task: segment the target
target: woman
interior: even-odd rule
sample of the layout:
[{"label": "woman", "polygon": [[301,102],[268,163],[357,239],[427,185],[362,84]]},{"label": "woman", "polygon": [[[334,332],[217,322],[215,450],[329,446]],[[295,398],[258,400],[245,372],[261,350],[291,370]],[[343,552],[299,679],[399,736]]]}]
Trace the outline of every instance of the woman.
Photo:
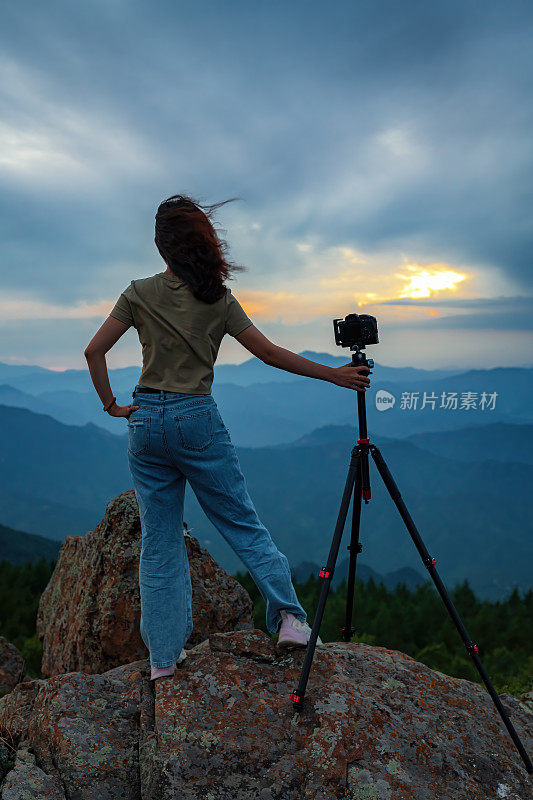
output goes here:
[{"label": "woman", "polygon": [[[255,356],[271,366],[364,392],[369,384],[367,368],[350,364],[336,368],[320,365],[272,343],[256,328],[224,281],[232,271],[243,269],[226,261],[224,242],[218,238],[209,217],[224,202],[204,207],[185,195],[176,195],[162,202],[156,213],[155,242],[167,269],[152,276],[131,281],[84,352],[93,382],[106,412],[115,417],[126,417],[129,433],[128,459],[141,519],[142,543],[139,570],[141,606],[140,633],[150,653],[151,679],[171,675],[186,655],[183,648],[192,631],[192,589],[183,528],[183,505],[186,479],[191,486],[204,512],[244,563],[266,602],[266,627],[272,636],[279,630],[279,646],[306,646],[311,631],[294,589],[287,558],[277,548],[265,526],[261,523],[248,492],[235,449],[211,392],[214,365],[223,335],[230,334]],[[134,404],[118,406],[109,383],[105,355],[130,326],[136,327],[142,347],[143,370],[133,392]]]}]

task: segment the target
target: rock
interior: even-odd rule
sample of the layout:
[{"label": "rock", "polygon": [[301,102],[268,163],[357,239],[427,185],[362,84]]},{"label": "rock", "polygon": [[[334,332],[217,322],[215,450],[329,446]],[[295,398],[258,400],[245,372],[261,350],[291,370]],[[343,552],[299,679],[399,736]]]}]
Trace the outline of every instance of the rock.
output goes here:
[{"label": "rock", "polygon": [[11,643],[4,637],[0,635],[0,696],[12,690],[16,684],[23,680],[26,670],[25,660],[17,647]]},{"label": "rock", "polygon": [[1,796],[2,800],[51,800],[67,800],[63,788],[59,779],[43,772],[36,764],[35,756],[26,749],[20,749],[17,754],[14,768],[9,773],[3,786]]},{"label": "rock", "polygon": [[[297,686],[305,650],[280,651],[264,632],[257,630],[214,634],[191,650],[172,678],[149,681],[149,661],[141,660],[94,676],[78,672],[20,684],[0,701],[0,734],[35,754],[35,768],[60,782],[66,797],[81,800],[238,800],[368,800],[484,800],[502,798],[525,800],[531,796],[531,780],[485,688],[476,683],[446,676],[397,651],[356,643],[328,643],[316,649],[302,712],[295,710],[288,696]],[[533,743],[533,715],[513,697],[502,694],[502,700],[527,751]],[[12,778],[9,772],[2,793]]]},{"label": "rock", "polygon": [[518,699],[523,705],[526,709],[533,713],[533,690],[522,693]]},{"label": "rock", "polygon": [[12,762],[14,757],[10,749],[0,740],[0,786],[1,786],[3,778],[12,767],[13,766]]},{"label": "rock", "polygon": [[[141,541],[141,531],[137,502],[133,489],[122,493],[108,504],[104,517],[95,530],[83,536],[67,536],[61,547],[56,567],[49,583],[41,597],[37,617],[37,632],[43,643],[42,673],[47,676],[68,672],[101,673],[115,666],[148,657],[148,652],[140,635],[140,599],[138,581],[138,569]],[[211,632],[252,628],[252,605],[249,595],[240,584],[217,564],[195,538],[185,532],[193,592],[193,632],[187,643],[188,648],[207,638]]]}]

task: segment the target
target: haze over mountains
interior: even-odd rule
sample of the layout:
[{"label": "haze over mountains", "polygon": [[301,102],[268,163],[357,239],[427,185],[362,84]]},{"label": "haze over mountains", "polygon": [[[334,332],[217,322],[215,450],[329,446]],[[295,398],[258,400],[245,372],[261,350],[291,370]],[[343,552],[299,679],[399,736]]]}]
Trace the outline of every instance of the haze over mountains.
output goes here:
[{"label": "haze over mountains", "polygon": [[[503,596],[516,586],[526,590],[531,584],[531,538],[530,534],[533,421],[531,417],[531,369],[501,369],[462,373],[383,369],[383,373],[399,377],[399,382],[383,381],[377,366],[367,401],[371,438],[382,450],[422,536],[448,586],[467,577],[478,594],[492,599]],[[356,438],[355,392],[265,367],[252,359],[241,366],[228,365],[226,374],[241,383],[221,383],[225,367],[218,367],[213,393],[238,449],[239,457],[257,511],[295,570],[305,561],[322,566],[327,557],[350,457]],[[40,368],[0,365],[0,424],[4,435],[0,468],[0,524],[14,530],[22,553],[29,551],[24,533],[62,540],[67,534],[83,534],[99,522],[110,499],[132,485],[128,467],[126,423],[102,413],[99,399],[82,371],[55,372]],[[376,469],[371,466],[372,502],[363,507],[361,564],[381,575],[403,571],[411,580],[428,577],[411,540],[381,482]],[[401,410],[377,411],[373,399],[378,386],[397,396],[423,386],[425,392],[498,392],[495,410]],[[232,573],[244,566],[207,519],[188,484],[184,519],[218,562]],[[139,369],[110,370],[111,384],[121,403],[127,403]],[[282,376],[281,380],[245,383],[266,375]],[[107,428],[80,419],[89,408],[91,416]],[[0,558],[7,539],[0,535]],[[346,553],[340,550],[339,573]],[[304,354],[318,362],[320,354]],[[346,358],[326,357],[345,364]],[[349,539],[348,524],[342,549]],[[38,540],[31,543],[36,553]]]},{"label": "haze over mountains", "polygon": [[[451,430],[496,422],[533,423],[531,397],[533,369],[499,368],[488,370],[472,370],[465,372],[375,366],[372,378],[372,391],[368,394],[367,409],[369,426],[374,433],[400,438],[421,432]],[[258,359],[252,358],[242,364],[216,366],[213,393],[236,445],[252,447],[289,442],[324,425],[355,424],[356,417],[354,392],[327,382],[298,376],[266,365]],[[47,414],[64,423],[80,425],[91,422],[116,434],[126,433],[124,422],[102,413],[101,404],[92,384],[88,370],[68,370],[61,372],[31,366],[23,367],[0,363],[0,403]],[[138,366],[109,371],[112,388],[120,405],[131,402],[131,393],[141,374]],[[350,362],[349,355],[335,356],[324,353],[304,352],[304,357],[336,367]],[[395,405],[384,412],[376,408],[376,395],[380,389],[394,396]],[[446,397],[455,392],[458,400],[456,409],[441,407],[443,392]],[[493,408],[479,408],[482,392],[496,395]],[[461,397],[472,392],[477,398],[477,407],[461,407]],[[402,408],[403,393],[416,398],[416,408]],[[437,401],[424,403],[424,392],[428,401],[434,396]]]}]

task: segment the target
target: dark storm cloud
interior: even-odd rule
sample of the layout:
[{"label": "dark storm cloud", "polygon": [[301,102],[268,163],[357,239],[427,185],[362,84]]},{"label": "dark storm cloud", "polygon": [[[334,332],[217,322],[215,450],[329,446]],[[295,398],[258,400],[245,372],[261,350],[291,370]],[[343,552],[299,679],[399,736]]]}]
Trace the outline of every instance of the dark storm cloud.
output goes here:
[{"label": "dark storm cloud", "polygon": [[[491,298],[453,298],[443,299],[421,298],[402,298],[374,303],[378,306],[405,306],[427,308],[433,311],[437,310],[438,316],[432,316],[422,319],[414,319],[408,322],[399,323],[391,323],[391,327],[439,329],[469,329],[507,331],[533,331],[533,296],[502,296]],[[446,314],[446,309],[462,309],[460,314]]]},{"label": "dark storm cloud", "polygon": [[438,317],[432,317],[421,320],[413,320],[403,324],[388,323],[388,328],[400,328],[404,330],[408,328],[424,328],[430,330],[438,329],[455,330],[470,330],[517,331],[533,331],[533,307],[526,310],[518,310],[512,314],[501,312],[489,312],[485,314],[468,313]]},{"label": "dark storm cloud", "polygon": [[[481,298],[453,298],[440,300],[403,298],[391,301],[384,301],[375,305],[409,306],[424,307],[433,310],[438,309],[438,316],[404,322],[400,324],[392,323],[390,327],[440,329],[469,329],[507,331],[533,331],[533,297],[529,296]],[[447,308],[464,310],[458,314],[443,314]]]},{"label": "dark storm cloud", "polygon": [[[176,191],[186,191],[208,202],[239,194],[244,201],[235,212],[278,232],[281,240],[313,234],[326,245],[346,244],[364,250],[397,249],[415,258],[499,267],[523,287],[531,282],[531,105],[531,35],[533,7],[522,2],[276,3],[93,2],[82,4],[60,2],[14,4],[3,10],[2,61],[7,70],[0,101],[6,142],[18,137],[14,155],[23,159],[33,152],[26,171],[3,165],[1,189],[3,288],[32,289],[45,300],[60,302],[104,297],[106,286],[118,287],[109,272],[142,274],[161,265],[153,245],[153,217],[158,201]],[[50,157],[39,158],[40,142]]]},{"label": "dark storm cloud", "polygon": [[435,308],[457,308],[476,309],[481,312],[485,310],[500,310],[509,311],[521,309],[533,309],[533,297],[527,296],[511,296],[509,297],[502,296],[486,298],[481,297],[473,298],[457,298],[457,297],[445,299],[439,298],[435,299],[431,298],[401,298],[376,302],[375,305],[412,306]]}]

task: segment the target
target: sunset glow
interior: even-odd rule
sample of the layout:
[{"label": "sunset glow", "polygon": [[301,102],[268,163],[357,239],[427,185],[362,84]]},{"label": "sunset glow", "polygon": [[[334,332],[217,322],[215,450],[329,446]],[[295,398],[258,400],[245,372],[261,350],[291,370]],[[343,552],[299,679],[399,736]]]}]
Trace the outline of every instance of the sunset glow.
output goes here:
[{"label": "sunset glow", "polygon": [[[266,322],[294,325],[323,317],[334,317],[357,310],[373,313],[378,304],[403,298],[430,298],[458,292],[460,286],[469,276],[444,262],[418,263],[400,263],[392,259],[356,251],[350,248],[336,246],[322,249],[313,248],[313,255],[305,253],[310,276],[293,280],[290,275],[284,277],[281,286],[232,287],[236,297],[247,314],[259,323]],[[41,302],[19,294],[5,295],[0,301],[0,316],[4,319],[92,319],[104,321],[115,302],[115,297],[90,302],[79,301],[73,305]],[[419,311],[408,307],[394,309],[381,307],[380,316],[390,320],[397,319],[405,322],[419,317]],[[435,311],[429,316],[438,316]]]},{"label": "sunset glow", "polygon": [[424,298],[431,297],[432,293],[444,290],[449,290],[456,291],[458,284],[467,278],[467,275],[454,271],[446,264],[433,264],[421,269],[421,265],[414,264],[408,264],[405,268],[413,274],[407,275],[400,273],[395,274],[397,277],[406,282],[406,285],[398,296],[401,298]]}]

